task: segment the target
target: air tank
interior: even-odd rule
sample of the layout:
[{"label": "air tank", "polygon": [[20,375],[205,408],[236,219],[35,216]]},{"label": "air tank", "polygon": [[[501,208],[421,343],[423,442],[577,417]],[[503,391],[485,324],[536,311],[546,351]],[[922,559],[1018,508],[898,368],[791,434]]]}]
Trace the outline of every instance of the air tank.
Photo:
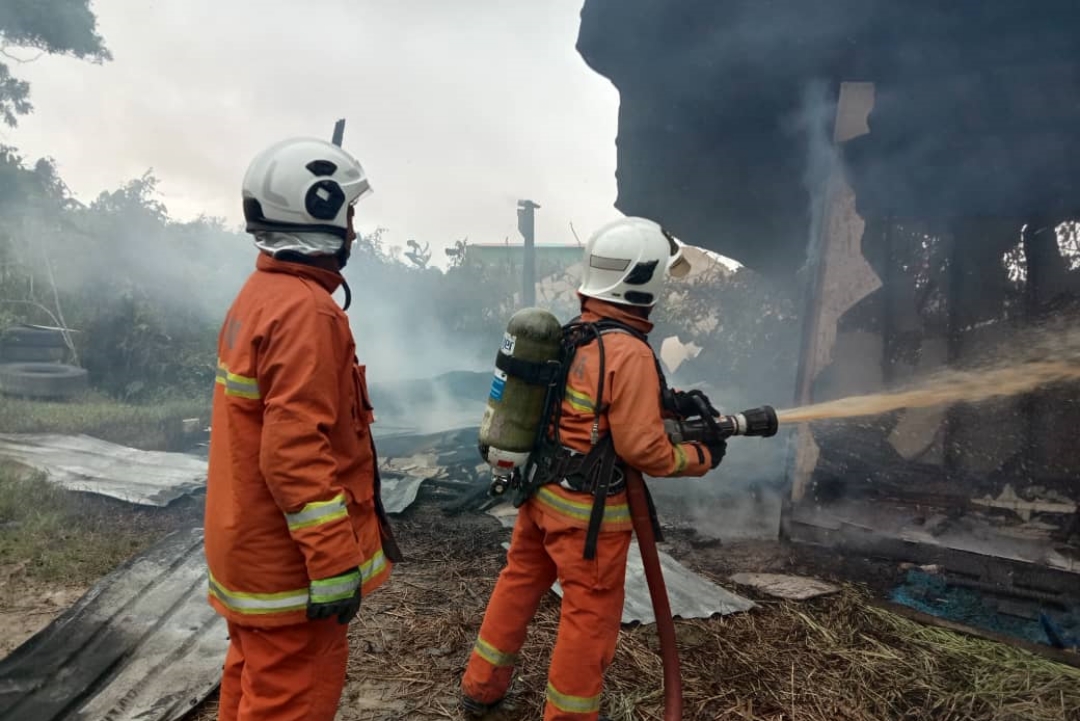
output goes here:
[{"label": "air tank", "polygon": [[494,470],[496,476],[506,478],[526,463],[537,439],[538,429],[543,419],[545,401],[549,387],[555,376],[561,348],[562,326],[553,314],[541,308],[530,307],[518,311],[509,320],[500,349],[496,357],[494,375],[479,432],[479,449],[483,458]]}]

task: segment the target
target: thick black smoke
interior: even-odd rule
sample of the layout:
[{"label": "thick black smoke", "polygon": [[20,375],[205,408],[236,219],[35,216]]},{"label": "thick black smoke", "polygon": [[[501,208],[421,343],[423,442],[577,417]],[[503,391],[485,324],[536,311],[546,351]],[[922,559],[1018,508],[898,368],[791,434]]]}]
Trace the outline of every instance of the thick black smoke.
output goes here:
[{"label": "thick black smoke", "polygon": [[1016,3],[1012,0],[681,0],[586,0],[577,47],[588,64],[619,87],[621,98],[618,150],[619,210],[658,218],[686,241],[726,254],[762,272],[788,277],[803,263],[810,216],[808,190],[803,181],[809,161],[803,103],[807,87],[824,81],[834,98],[842,81],[873,81],[877,87],[876,109],[869,120],[872,133],[845,148],[845,160],[864,215],[943,219],[984,214],[1024,218],[1042,214],[1061,218],[1077,215],[1080,191],[1080,45],[1074,36],[1080,20],[1080,4],[1067,0]]}]

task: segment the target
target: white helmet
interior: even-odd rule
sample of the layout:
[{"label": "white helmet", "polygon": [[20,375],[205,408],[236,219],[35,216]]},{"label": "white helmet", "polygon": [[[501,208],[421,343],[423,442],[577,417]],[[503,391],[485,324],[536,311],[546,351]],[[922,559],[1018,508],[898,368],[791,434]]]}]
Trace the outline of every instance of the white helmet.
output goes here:
[{"label": "white helmet", "polygon": [[604,225],[591,236],[585,247],[584,267],[579,294],[618,304],[646,307],[654,306],[667,275],[683,277],[690,269],[689,263],[683,256],[681,248],[670,234],[654,221],[638,217],[627,217]]},{"label": "white helmet", "polygon": [[247,232],[256,234],[273,233],[333,235],[344,241],[347,235],[349,206],[372,191],[361,163],[346,151],[330,142],[313,138],[291,138],[276,143],[259,153],[249,165],[242,186],[243,206]]}]

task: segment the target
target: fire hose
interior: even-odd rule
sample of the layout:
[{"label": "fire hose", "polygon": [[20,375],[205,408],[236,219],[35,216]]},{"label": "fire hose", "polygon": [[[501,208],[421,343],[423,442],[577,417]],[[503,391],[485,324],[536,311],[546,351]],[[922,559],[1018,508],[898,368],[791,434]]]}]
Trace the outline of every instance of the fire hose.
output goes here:
[{"label": "fire hose", "polygon": [[644,481],[640,472],[628,467],[625,478],[633,528],[637,538],[659,637],[663,669],[665,721],[677,721],[682,719],[682,693],[679,660],[672,614],[660,563]]},{"label": "fire hose", "polygon": [[[637,469],[627,468],[625,477],[632,524],[637,538],[659,638],[663,670],[665,721],[682,721],[682,690],[679,659],[672,613],[656,545],[651,508],[642,474]],[[710,412],[704,412],[697,418],[665,421],[666,429],[673,443],[696,441],[701,442],[723,439],[736,435],[767,437],[777,434],[778,424],[775,410],[768,405],[731,415],[724,415],[714,418]]]}]

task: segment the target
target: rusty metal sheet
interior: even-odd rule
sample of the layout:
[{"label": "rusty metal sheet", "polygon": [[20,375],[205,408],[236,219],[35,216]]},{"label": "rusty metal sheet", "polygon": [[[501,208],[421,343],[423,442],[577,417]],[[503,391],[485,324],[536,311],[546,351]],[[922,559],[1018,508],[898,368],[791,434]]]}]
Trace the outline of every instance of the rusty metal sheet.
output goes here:
[{"label": "rusty metal sheet", "polygon": [[0,662],[0,721],[178,721],[218,686],[228,643],[227,626],[208,604],[202,528],[174,533],[106,576],[67,611]]}]

